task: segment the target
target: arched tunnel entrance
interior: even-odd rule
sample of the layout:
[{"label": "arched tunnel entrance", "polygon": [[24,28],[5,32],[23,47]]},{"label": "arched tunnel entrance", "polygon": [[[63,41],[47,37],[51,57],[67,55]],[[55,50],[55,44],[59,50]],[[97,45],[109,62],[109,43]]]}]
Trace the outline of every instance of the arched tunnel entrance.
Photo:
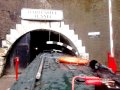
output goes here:
[{"label": "arched tunnel entrance", "polygon": [[30,35],[31,40],[30,41],[30,57],[31,61],[36,57],[34,56],[42,52],[50,51],[54,49],[62,51],[64,53],[72,55],[74,55],[76,54],[72,51],[71,51],[64,46],[62,46],[55,44],[47,44],[47,41],[61,42],[67,45],[70,45],[70,42],[64,37],[60,34],[56,32],[51,32],[43,30],[42,31],[36,30],[38,31],[31,32]]},{"label": "arched tunnel entrance", "polygon": [[[31,31],[25,34],[18,39],[17,39],[8,52],[6,58],[7,62],[6,63],[6,69],[5,71],[9,73],[13,73],[14,71],[15,62],[14,59],[17,55],[20,59],[20,63],[19,66],[21,73],[22,71],[23,70],[28,66],[39,53],[48,52],[54,51],[55,50],[63,53],[66,54],[74,56],[76,55],[75,52],[76,52],[75,49],[71,49],[67,48],[68,46],[73,48],[75,47],[71,45],[73,45],[66,37],[61,34],[57,32],[48,30],[40,29],[41,30],[37,30]],[[50,44],[46,42],[48,42],[51,41],[54,43]],[[59,43],[61,42],[62,44],[58,44],[59,41]]]}]

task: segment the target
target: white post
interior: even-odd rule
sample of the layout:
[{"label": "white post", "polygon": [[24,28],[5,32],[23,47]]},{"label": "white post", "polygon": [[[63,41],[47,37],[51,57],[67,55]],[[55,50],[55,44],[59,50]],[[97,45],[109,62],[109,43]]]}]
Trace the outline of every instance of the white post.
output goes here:
[{"label": "white post", "polygon": [[113,32],[112,19],[112,0],[108,0],[109,12],[109,24],[110,36],[110,53],[111,57],[114,57],[114,50],[113,37]]}]

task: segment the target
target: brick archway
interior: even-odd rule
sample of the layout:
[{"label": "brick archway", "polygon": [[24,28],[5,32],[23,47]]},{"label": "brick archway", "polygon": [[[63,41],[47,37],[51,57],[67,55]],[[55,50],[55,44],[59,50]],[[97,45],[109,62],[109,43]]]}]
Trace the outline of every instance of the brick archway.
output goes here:
[{"label": "brick archway", "polygon": [[6,36],[6,40],[3,40],[2,43],[2,47],[6,47],[10,48],[13,43],[20,37],[26,33],[27,33],[34,30],[39,29],[43,29],[57,32],[63,35],[68,38],[69,41],[73,43],[72,44],[76,47],[74,47],[77,51],[76,55],[77,54],[81,56],[85,57],[87,56],[88,58],[88,53],[86,53],[85,48],[85,46],[82,46],[82,40],[80,40],[78,39],[78,35],[74,33],[74,30],[70,30],[69,27],[69,25],[65,25],[64,22],[43,22],[33,21],[21,20],[21,24],[16,24],[16,29],[10,29],[10,34],[7,34]]}]

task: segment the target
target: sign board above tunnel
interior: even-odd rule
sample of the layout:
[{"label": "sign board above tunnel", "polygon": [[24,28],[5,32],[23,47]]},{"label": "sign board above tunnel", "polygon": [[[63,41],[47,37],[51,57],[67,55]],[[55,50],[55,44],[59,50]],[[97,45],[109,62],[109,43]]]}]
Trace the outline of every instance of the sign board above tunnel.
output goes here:
[{"label": "sign board above tunnel", "polygon": [[56,10],[42,9],[35,9],[23,8],[21,11],[21,17],[22,19],[33,20],[63,20],[63,11],[61,10]]}]

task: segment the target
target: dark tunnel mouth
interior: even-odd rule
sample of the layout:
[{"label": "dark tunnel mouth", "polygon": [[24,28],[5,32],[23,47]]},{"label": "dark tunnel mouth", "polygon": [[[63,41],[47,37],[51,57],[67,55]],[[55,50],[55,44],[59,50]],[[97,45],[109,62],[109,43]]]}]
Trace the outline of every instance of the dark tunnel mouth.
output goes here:
[{"label": "dark tunnel mouth", "polygon": [[[20,57],[21,61],[20,63],[21,63],[20,67],[22,68],[26,68],[27,65],[32,62],[32,61],[36,56],[37,55],[40,53],[53,50],[53,49],[60,50],[65,54],[72,55],[72,56],[76,56],[76,49],[68,38],[61,34],[57,32],[44,29],[40,29],[32,31],[26,33],[26,34],[23,35],[15,41],[7,53],[6,58],[7,62],[6,63],[6,68],[13,67],[12,65],[15,65],[10,63],[14,63],[14,60],[13,60],[16,56]],[[47,41],[52,41],[55,43],[51,44],[46,44]],[[57,42],[60,42],[64,44],[63,46],[57,45]],[[74,49],[70,50],[67,47],[66,49],[67,45],[72,47]],[[21,64],[25,63],[24,64],[24,65]]]}]

